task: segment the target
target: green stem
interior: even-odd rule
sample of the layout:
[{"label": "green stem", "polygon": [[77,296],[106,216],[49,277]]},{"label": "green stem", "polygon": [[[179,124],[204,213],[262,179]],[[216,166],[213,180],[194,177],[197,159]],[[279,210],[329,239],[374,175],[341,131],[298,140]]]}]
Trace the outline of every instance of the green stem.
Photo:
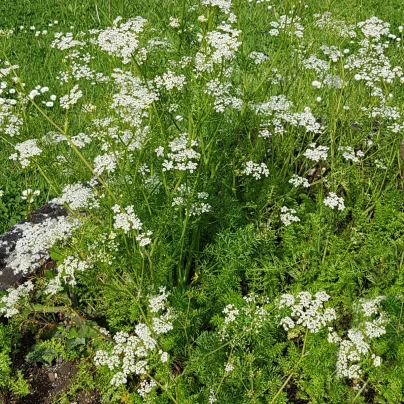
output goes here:
[{"label": "green stem", "polygon": [[146,375],[152,380],[163,390],[164,390],[173,402],[178,404],[178,402],[166,387],[160,383],[154,378],[149,374]]},{"label": "green stem", "polygon": [[367,386],[367,382],[365,383],[364,383],[363,387],[360,389],[354,398],[352,402],[353,403],[355,402],[358,397],[359,399],[359,397],[362,393],[366,387]]},{"label": "green stem", "polygon": [[270,404],[274,404],[276,402],[275,401],[282,392],[292,377],[296,369],[304,358],[305,351],[307,338],[308,333],[308,329],[306,329],[306,331],[303,344],[302,352],[300,357],[298,361],[293,368],[291,372],[281,387],[275,395],[272,400]]}]

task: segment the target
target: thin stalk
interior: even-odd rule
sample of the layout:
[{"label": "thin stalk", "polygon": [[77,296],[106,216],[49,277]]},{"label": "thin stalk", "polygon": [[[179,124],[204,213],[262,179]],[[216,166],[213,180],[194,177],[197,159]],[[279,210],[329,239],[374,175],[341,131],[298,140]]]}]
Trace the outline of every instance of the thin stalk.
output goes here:
[{"label": "thin stalk", "polygon": [[[225,371],[217,388],[215,392],[215,396],[217,397],[224,380],[227,375],[227,372]],[[230,358],[232,354],[233,350],[233,346],[229,354],[228,358]]]},{"label": "thin stalk", "polygon": [[83,162],[86,166],[97,179],[103,186],[115,201],[115,196],[109,188],[101,177],[95,172],[93,168],[70,138],[65,132],[64,130],[45,114],[41,108],[31,99],[31,102],[39,112],[43,115],[45,119],[57,129],[66,139],[69,144],[73,149],[78,156]]},{"label": "thin stalk", "polygon": [[300,364],[304,357],[305,353],[306,344],[308,332],[308,329],[306,329],[301,356],[300,357],[298,361],[293,368],[291,372],[281,387],[275,395],[272,400],[270,404],[274,404],[279,395],[280,395],[292,377],[296,369]]},{"label": "thin stalk", "polygon": [[358,397],[359,399],[359,397],[362,393],[366,387],[367,386],[367,382],[365,383],[364,384],[362,388],[361,388],[355,396],[352,402],[353,403],[355,402]]},{"label": "thin stalk", "polygon": [[146,375],[157,384],[161,389],[165,391],[170,398],[174,403],[179,403],[165,386],[160,383],[154,378],[149,374]]},{"label": "thin stalk", "polygon": [[231,341],[229,341],[227,342],[210,352],[204,355],[205,356],[201,359],[204,360],[205,360],[205,358],[220,350],[225,347],[231,344]]}]

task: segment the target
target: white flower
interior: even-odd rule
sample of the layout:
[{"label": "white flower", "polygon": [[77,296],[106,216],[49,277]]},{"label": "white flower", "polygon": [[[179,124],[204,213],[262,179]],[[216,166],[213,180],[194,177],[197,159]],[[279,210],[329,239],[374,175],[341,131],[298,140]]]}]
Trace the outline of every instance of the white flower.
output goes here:
[{"label": "white flower", "polygon": [[230,14],[231,0],[203,0],[202,3],[202,5],[209,6],[213,7],[216,6],[223,12],[226,14]]},{"label": "white flower", "polygon": [[324,302],[329,299],[329,295],[324,292],[316,292],[314,300],[308,291],[297,293],[296,299],[293,295],[286,294],[282,296],[279,304],[279,308],[290,307],[290,316],[286,316],[280,320],[280,324],[287,331],[300,324],[305,327],[311,332],[316,333],[328,323],[336,319],[336,313],[334,309],[330,308],[324,309]]},{"label": "white flower", "polygon": [[281,297],[279,304],[279,307],[282,308],[286,306],[286,307],[290,307],[294,305],[295,301],[295,299],[293,295],[289,294],[283,294]]},{"label": "white flower", "polygon": [[116,168],[117,162],[117,154],[116,154],[112,152],[95,157],[94,162],[94,172],[100,175],[105,171],[109,173],[114,172]]},{"label": "white flower", "polygon": [[212,404],[216,402],[217,400],[216,395],[215,397],[215,393],[213,389],[210,389],[209,396],[209,404]]},{"label": "white flower", "polygon": [[54,198],[52,202],[57,203],[62,205],[66,202],[72,210],[76,210],[84,208],[94,208],[99,206],[98,202],[95,201],[95,197],[94,192],[92,188],[79,183],[75,184],[69,184],[64,187],[62,196],[58,198]]},{"label": "white flower", "polygon": [[301,186],[306,187],[310,187],[310,185],[307,179],[303,177],[301,177],[295,174],[293,174],[291,179],[288,182],[292,184],[295,187]]},{"label": "white flower", "polygon": [[286,226],[290,225],[293,222],[299,222],[300,220],[297,216],[293,215],[297,212],[296,211],[295,209],[290,209],[285,206],[284,205],[281,209],[282,214],[281,212],[280,218],[283,224]]},{"label": "white flower", "polygon": [[180,27],[180,23],[179,19],[171,16],[169,18],[169,23],[168,25],[173,28],[178,28]]},{"label": "white flower", "polygon": [[142,230],[142,224],[140,220],[134,213],[134,206],[127,206],[122,213],[120,206],[114,204],[113,211],[117,213],[114,216],[114,228],[123,230],[125,234],[132,230]]},{"label": "white flower", "polygon": [[[167,154],[168,159],[164,160],[163,165],[163,171],[177,170],[182,171],[188,171],[192,173],[196,169],[198,164],[195,160],[199,160],[201,154],[192,149],[199,143],[195,140],[188,140],[188,133],[184,133],[169,143],[169,147],[171,150],[171,152]],[[156,149],[156,153],[161,153],[161,148]]]},{"label": "white flower", "polygon": [[216,112],[224,112],[226,108],[231,108],[236,110],[241,111],[243,102],[240,98],[231,95],[232,84],[228,82],[222,82],[217,78],[208,82],[206,85],[207,88],[203,91],[208,94],[214,98],[214,108]]},{"label": "white flower", "polygon": [[225,372],[228,373],[234,370],[234,366],[230,363],[228,361],[225,365]]},{"label": "white flower", "polygon": [[112,378],[110,382],[110,384],[116,387],[118,387],[127,383],[127,379],[124,373],[122,372],[117,372]]},{"label": "white flower", "polygon": [[246,169],[242,172],[248,176],[252,176],[257,180],[261,179],[262,175],[266,177],[268,177],[269,173],[269,171],[265,163],[258,164],[253,162],[254,161],[248,161],[246,164]]},{"label": "white flower", "polygon": [[380,40],[380,37],[389,33],[389,29],[390,25],[389,23],[385,22],[376,17],[372,17],[364,22],[359,22],[357,25],[362,31],[365,37],[374,39],[376,41]]},{"label": "white flower", "polygon": [[166,363],[168,360],[168,353],[161,350],[159,350],[159,352],[160,356],[161,354],[160,359],[162,363]]},{"label": "white flower", "polygon": [[284,331],[288,331],[289,329],[293,329],[295,326],[295,324],[293,320],[288,316],[283,318],[282,318],[279,324],[286,330]]},{"label": "white flower", "polygon": [[74,87],[70,90],[69,94],[65,95],[60,98],[60,104],[62,108],[66,109],[70,109],[70,106],[76,104],[78,100],[82,97],[83,93],[81,90],[80,91],[77,84],[73,86]]},{"label": "white flower", "polygon": [[161,76],[159,76],[155,77],[154,81],[157,88],[159,88],[163,87],[168,91],[169,91],[175,88],[179,91],[183,89],[186,84],[186,79],[184,75],[176,75],[170,70],[169,70]]},{"label": "white flower", "polygon": [[150,312],[152,313],[156,313],[160,311],[160,310],[164,310],[165,306],[167,302],[167,299],[170,294],[170,292],[166,292],[166,288],[165,286],[161,286],[159,290],[161,294],[149,298],[149,302]]},{"label": "white flower", "polygon": [[322,87],[322,83],[318,81],[316,81],[316,80],[312,82],[312,85],[317,88],[320,89]]},{"label": "white flower", "polygon": [[5,303],[5,307],[0,307],[0,314],[3,314],[7,319],[18,313],[20,311],[16,307],[20,299],[24,297],[28,296],[29,292],[33,290],[34,286],[31,281],[27,281],[16,288],[7,288],[8,296],[3,296],[0,300],[1,303]]},{"label": "white flower", "polygon": [[153,387],[157,386],[157,385],[153,380],[147,381],[149,380],[145,380],[141,382],[140,386],[137,391],[139,395],[143,398],[144,398],[152,391]]},{"label": "white flower", "polygon": [[159,146],[159,147],[155,149],[156,156],[159,157],[164,157],[164,148],[163,146]]},{"label": "white flower", "polygon": [[212,207],[211,206],[210,204],[203,202],[195,202],[197,203],[192,203],[190,209],[186,209],[186,214],[190,216],[199,216],[203,214],[204,213],[210,212]]},{"label": "white flower", "polygon": [[113,22],[113,26],[100,31],[96,41],[100,48],[110,54],[122,58],[124,64],[128,64],[132,60],[132,56],[139,46],[139,36],[142,32],[148,20],[138,16],[133,18],[128,19],[125,23],[121,23],[122,17],[117,17]]},{"label": "white flower", "polygon": [[78,220],[74,218],[61,216],[56,219],[48,218],[41,223],[35,224],[25,223],[19,226],[22,232],[22,236],[18,240],[14,250],[7,259],[7,266],[14,271],[14,274],[21,273],[26,275],[38,268],[42,263],[48,259],[49,255],[49,251],[56,241],[65,239],[70,236],[73,230],[79,227],[80,224]]},{"label": "white flower", "polygon": [[376,314],[379,312],[379,308],[380,304],[386,297],[384,296],[379,296],[375,298],[367,300],[368,299],[362,299],[360,300],[361,310],[363,314],[367,317],[371,317],[371,316]]},{"label": "white flower", "polygon": [[343,211],[345,208],[344,201],[342,197],[338,197],[334,192],[330,192],[328,196],[324,200],[324,204],[332,209],[336,208],[337,206],[338,210]]},{"label": "white flower", "polygon": [[343,156],[346,160],[350,160],[354,162],[358,162],[360,161],[360,157],[364,157],[364,153],[360,150],[359,150],[355,152],[353,148],[349,146],[341,146],[337,149],[343,152]]},{"label": "white flower", "polygon": [[[119,370],[110,381],[113,386],[118,386],[127,382],[127,378],[132,374],[140,375],[142,380],[149,371],[150,366],[148,362],[148,357],[156,354],[160,355],[160,360],[164,363],[168,361],[168,353],[161,350],[157,350],[158,345],[157,341],[153,336],[165,333],[173,329],[172,320],[172,316],[169,309],[166,310],[162,302],[167,295],[164,287],[160,288],[161,294],[159,297],[151,298],[153,308],[158,311],[162,310],[163,312],[160,316],[152,318],[152,328],[148,324],[138,323],[135,327],[135,331],[134,335],[121,331],[117,332],[110,343],[110,353],[101,350],[97,351],[94,360],[96,366],[108,366],[111,370],[115,369]],[[147,383],[141,383],[141,387],[137,392],[143,397],[149,393],[155,385],[153,382]]]},{"label": "white flower", "polygon": [[14,147],[18,153],[11,154],[9,158],[12,160],[19,160],[23,168],[28,167],[30,163],[30,159],[33,157],[38,156],[42,153],[42,149],[37,146],[37,139],[30,139],[21,143],[17,143]]},{"label": "white flower", "polygon": [[69,32],[64,35],[62,33],[58,32],[59,33],[55,33],[55,39],[52,43],[51,46],[52,48],[56,48],[60,50],[65,50],[76,47],[76,46],[80,47],[85,45],[85,42],[80,41],[76,40],[73,37],[73,33]]},{"label": "white flower", "polygon": [[254,63],[258,65],[270,59],[269,58],[269,57],[263,53],[259,52],[252,51],[249,55],[250,58],[253,59]]},{"label": "white flower", "polygon": [[[340,344],[336,366],[338,378],[345,377],[352,379],[356,379],[361,376],[362,371],[359,362],[366,358],[370,350],[370,343],[372,339],[377,338],[386,333],[385,326],[387,318],[384,313],[379,311],[379,304],[385,297],[379,296],[372,300],[367,300],[361,299],[359,307],[359,311],[368,318],[373,317],[370,321],[366,321],[362,323],[356,328],[349,329],[347,335],[347,339],[342,340],[335,332],[330,333],[328,338],[329,342]],[[373,364],[375,367],[380,366],[381,360],[379,356],[372,354]]]},{"label": "white flower", "polygon": [[139,234],[136,238],[137,241],[139,241],[139,246],[143,247],[150,244],[152,241],[150,237],[153,233],[152,231],[147,231],[147,232]]},{"label": "white flower", "polygon": [[330,149],[326,146],[318,146],[317,147],[315,143],[311,143],[313,144],[310,144],[308,149],[303,153],[303,155],[313,161],[318,162],[321,160],[326,160],[328,155],[328,150]]},{"label": "white flower", "polygon": [[28,95],[28,96],[30,99],[34,99],[36,96],[40,94],[36,89],[32,90]]},{"label": "white flower", "polygon": [[373,362],[373,363],[375,367],[379,367],[381,363],[381,359],[380,357],[375,355],[376,354],[372,354]]}]

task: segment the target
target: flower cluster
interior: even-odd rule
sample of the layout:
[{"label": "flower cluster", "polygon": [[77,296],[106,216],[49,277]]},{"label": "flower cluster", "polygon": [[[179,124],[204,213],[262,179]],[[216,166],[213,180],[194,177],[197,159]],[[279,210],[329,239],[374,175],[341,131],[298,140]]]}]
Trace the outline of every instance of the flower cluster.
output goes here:
[{"label": "flower cluster", "polygon": [[94,194],[94,190],[89,186],[78,183],[76,184],[69,184],[64,187],[62,196],[58,198],[53,199],[52,202],[62,205],[66,203],[73,210],[83,209],[90,208],[95,208],[99,207],[99,203],[96,199]]},{"label": "flower cluster", "polygon": [[115,171],[117,163],[117,157],[119,156],[118,152],[111,152],[103,154],[102,154],[95,157],[94,162],[94,172],[99,175],[100,175],[105,172],[111,173]]},{"label": "flower cluster", "polygon": [[280,31],[284,30],[291,36],[295,36],[299,38],[303,38],[304,27],[299,23],[301,17],[294,16],[293,18],[285,15],[281,15],[278,21],[273,21],[269,23],[272,28],[268,33],[272,36],[279,36]]},{"label": "flower cluster", "polygon": [[[303,60],[302,64],[305,69],[309,69],[313,70],[322,77],[330,69],[329,64],[326,60],[323,60],[318,58],[314,55],[310,55],[310,57]],[[316,88],[319,85],[315,85],[313,81],[312,83]],[[321,87],[321,82],[320,85]]]},{"label": "flower cluster", "polygon": [[360,22],[356,25],[359,27],[366,38],[370,38],[376,41],[380,40],[381,36],[390,34],[389,33],[390,24],[381,20],[376,17],[372,17],[365,21]]},{"label": "flower cluster", "polygon": [[336,311],[332,308],[324,308],[324,303],[329,300],[330,296],[326,293],[324,291],[318,292],[314,295],[314,300],[310,293],[306,291],[297,293],[296,298],[290,294],[282,294],[279,304],[279,308],[290,308],[290,315],[281,319],[280,323],[286,331],[293,329],[298,325],[305,327],[312,333],[316,333],[319,331],[330,322],[336,319]]},{"label": "flower cluster", "polygon": [[313,161],[318,162],[321,160],[327,160],[329,147],[325,146],[316,146],[316,143],[311,143],[313,144],[310,144],[308,149],[303,153],[304,156]]},{"label": "flower cluster", "polygon": [[[198,164],[195,160],[199,160],[201,154],[192,149],[199,143],[195,140],[188,140],[188,133],[181,134],[175,139],[169,143],[168,147],[170,148],[171,152],[167,153],[168,160],[166,158],[163,163],[163,171],[177,170],[184,171],[188,171],[193,173],[196,168]],[[156,149],[157,155],[161,155],[162,151]]]},{"label": "flower cluster", "polygon": [[143,225],[139,218],[134,213],[134,206],[127,206],[122,212],[122,208],[117,204],[112,207],[113,212],[115,213],[114,218],[114,229],[122,229],[126,235],[130,230],[141,230]]},{"label": "flower cluster", "polygon": [[154,380],[147,381],[149,380],[145,380],[140,383],[140,386],[137,391],[140,396],[144,399],[146,398],[148,394],[150,394],[153,388],[157,386],[156,382],[152,381]]},{"label": "flower cluster", "polygon": [[[173,329],[172,321],[173,317],[169,308],[166,310],[168,293],[165,292],[165,288],[160,288],[160,296],[150,297],[150,313],[156,313],[160,312],[160,316],[152,318],[150,323],[138,323],[135,327],[133,335],[121,331],[115,334],[113,338],[113,343],[109,350],[98,350],[95,355],[94,360],[96,366],[102,366],[106,365],[111,370],[118,370],[111,379],[110,384],[116,387],[126,383],[129,375],[134,374],[143,378],[148,375],[150,366],[147,358],[155,354],[160,355],[160,361],[164,363],[168,361],[168,354],[158,349],[158,342],[156,338],[160,335],[167,333]],[[142,396],[143,390],[138,393]],[[152,390],[147,388],[148,392]]]},{"label": "flower cluster", "polygon": [[173,197],[172,206],[175,207],[185,207],[185,211],[186,215],[191,216],[200,216],[201,214],[209,212],[211,209],[211,205],[205,202],[208,198],[209,194],[205,192],[197,192],[196,198],[192,196],[191,189],[183,184],[181,184],[176,191],[177,196]]},{"label": "flower cluster", "polygon": [[343,156],[346,160],[350,160],[354,162],[359,162],[361,157],[365,156],[364,155],[364,153],[360,150],[356,151],[350,146],[341,146],[337,149],[343,152]]},{"label": "flower cluster", "polygon": [[7,288],[8,295],[1,298],[0,303],[3,305],[0,305],[0,314],[4,314],[4,317],[9,318],[20,312],[16,307],[20,299],[29,295],[29,292],[33,290],[34,286],[31,281],[27,281],[16,288]]},{"label": "flower cluster", "polygon": [[336,208],[336,206],[338,210],[343,211],[345,208],[344,201],[342,197],[338,197],[334,192],[330,192],[326,198],[324,200],[324,204],[332,209]]},{"label": "flower cluster", "polygon": [[303,112],[291,112],[290,109],[294,104],[283,95],[271,96],[269,101],[258,104],[250,104],[251,108],[258,114],[272,118],[264,123],[264,126],[273,126],[273,133],[282,134],[286,132],[285,123],[298,128],[304,128],[307,132],[320,133],[323,128],[312,113],[310,108],[306,107]]},{"label": "flower cluster", "polygon": [[296,187],[302,186],[307,188],[311,186],[310,185],[307,179],[303,177],[301,177],[295,174],[293,174],[291,179],[288,182],[292,184],[295,188]]},{"label": "flower cluster", "polygon": [[186,214],[190,216],[199,216],[203,214],[204,213],[210,212],[212,207],[209,203],[203,202],[205,199],[206,201],[209,196],[210,195],[205,192],[201,192],[197,194],[198,202],[191,203],[190,209],[186,209]]},{"label": "flower cluster", "polygon": [[295,217],[296,210],[292,208],[289,208],[285,206],[281,207],[281,213],[280,218],[282,222],[285,226],[289,226],[292,222],[300,222],[300,218],[296,216]]},{"label": "flower cluster", "polygon": [[252,161],[248,161],[246,164],[246,168],[244,169],[243,174],[245,174],[248,176],[252,176],[257,180],[261,179],[262,176],[268,177],[269,173],[269,171],[265,163],[260,163],[262,164],[255,163]]},{"label": "flower cluster", "polygon": [[149,230],[149,231],[142,233],[137,236],[136,235],[136,239],[139,243],[139,246],[143,247],[150,244],[152,240],[151,240],[150,236],[152,236],[153,232]]},{"label": "flower cluster", "polygon": [[184,75],[176,75],[170,70],[169,70],[161,76],[159,76],[155,77],[154,82],[157,88],[164,88],[168,91],[170,91],[175,88],[179,91],[183,89],[186,84],[186,79]]},{"label": "flower cluster", "polygon": [[121,57],[124,64],[128,64],[132,59],[134,52],[138,49],[139,43],[139,34],[142,33],[148,20],[138,16],[137,17],[128,19],[125,23],[121,22],[123,17],[117,17],[113,22],[113,26],[99,32],[96,42],[101,49],[105,51],[110,55]]},{"label": "flower cluster", "polygon": [[28,203],[33,203],[34,201],[34,197],[35,197],[40,195],[40,191],[38,190],[33,191],[31,188],[25,189],[27,190],[22,191],[22,197],[20,197],[24,200],[27,200]]},{"label": "flower cluster", "polygon": [[206,6],[210,6],[213,7],[217,6],[223,13],[228,14],[230,13],[231,1],[232,0],[202,0],[202,4]]},{"label": "flower cluster", "polygon": [[233,28],[228,24],[222,23],[217,27],[217,31],[212,31],[207,33],[206,40],[210,49],[210,53],[211,61],[216,64],[221,63],[226,60],[230,60],[234,57],[235,53],[241,45],[241,42],[237,39],[242,32]]},{"label": "flower cluster", "polygon": [[235,29],[229,24],[227,24],[223,21],[217,28],[216,30],[208,32],[204,38],[202,34],[199,34],[199,42],[206,41],[207,46],[202,48],[202,50],[197,52],[195,56],[195,66],[194,71],[197,78],[203,72],[207,71],[212,72],[215,64],[222,64],[223,62],[232,60],[241,44],[239,40],[240,30]]},{"label": "flower cluster", "polygon": [[37,145],[37,139],[30,139],[21,143],[17,143],[14,147],[17,152],[10,155],[8,159],[15,160],[19,160],[23,168],[29,167],[31,157],[39,156],[42,152],[42,148],[41,150]]},{"label": "flower cluster", "polygon": [[263,53],[262,52],[258,52],[255,51],[251,52],[250,52],[249,56],[254,62],[257,65],[261,64],[270,59],[269,58],[269,57]]},{"label": "flower cluster", "polygon": [[233,86],[231,83],[226,82],[222,82],[217,78],[210,81],[206,84],[207,88],[204,92],[208,94],[214,98],[214,108],[216,112],[224,112],[225,108],[229,107],[236,110],[241,111],[243,103],[241,99],[231,95],[230,90]]},{"label": "flower cluster", "polygon": [[322,15],[318,14],[315,14],[314,17],[317,18],[315,25],[320,28],[326,29],[335,35],[337,35],[346,38],[354,38],[357,36],[355,30],[356,26],[354,24],[348,25],[345,21],[332,18],[332,12],[326,12]]},{"label": "flower cluster", "polygon": [[38,268],[43,262],[49,258],[49,251],[56,241],[68,238],[74,230],[78,228],[80,224],[78,220],[74,218],[61,216],[56,219],[49,218],[40,223],[32,225],[29,223],[24,223],[18,226],[23,235],[17,241],[14,251],[7,257],[6,266],[11,269],[16,273],[22,273],[26,275]]},{"label": "flower cluster", "polygon": [[[18,136],[20,134],[20,130],[22,126],[24,121],[16,112],[14,108],[13,109],[13,104],[16,103],[14,99],[0,97],[0,131],[9,136],[12,137]],[[1,82],[0,86],[4,86],[2,85],[7,83]]]},{"label": "flower cluster", "polygon": [[[95,58],[89,53],[82,54],[82,53],[76,50],[71,52],[68,56],[70,60],[70,65],[68,70],[59,71],[61,72],[55,77],[59,80],[60,84],[68,83],[69,81],[73,79],[77,81],[83,79],[90,81],[93,86],[97,83],[107,82],[109,81],[109,77],[100,72],[97,72],[90,67],[90,61]],[[51,101],[55,101],[57,96],[51,96]]]},{"label": "flower cluster", "polygon": [[342,54],[338,47],[334,46],[321,45],[320,48],[326,56],[327,55],[333,62],[337,62],[339,58],[343,57],[342,56]]},{"label": "flower cluster", "polygon": [[51,44],[51,48],[56,48],[60,50],[65,50],[70,49],[76,47],[81,47],[85,45],[85,42],[73,38],[73,33],[69,32],[63,35],[63,33],[59,32],[55,34],[55,39]]},{"label": "flower cluster", "polygon": [[83,260],[74,256],[69,256],[64,259],[63,263],[58,266],[57,271],[57,276],[49,281],[45,289],[45,293],[54,295],[60,290],[61,286],[61,282],[62,278],[65,283],[74,286],[76,285],[75,272],[78,271],[82,272],[89,268],[91,264],[89,260]]},{"label": "flower cluster", "polygon": [[60,106],[65,109],[70,109],[70,106],[76,104],[78,100],[82,97],[83,93],[82,90],[79,89],[77,84],[72,87],[69,93],[70,94],[65,95],[60,98]]},{"label": "flower cluster", "polygon": [[269,320],[269,313],[264,307],[263,303],[268,303],[268,298],[263,302],[259,302],[258,297],[253,293],[243,297],[244,301],[239,307],[233,304],[228,304],[223,310],[224,317],[223,322],[219,330],[219,335],[221,340],[230,339],[234,345],[241,345],[247,335],[252,334],[257,334],[264,325]]},{"label": "flower cluster", "polygon": [[124,71],[116,68],[111,76],[120,92],[113,94],[113,101],[111,105],[111,110],[116,110],[123,121],[128,123],[137,128],[141,126],[143,118],[148,117],[148,111],[153,102],[158,99],[158,94],[143,83],[141,79],[132,75],[130,71]]},{"label": "flower cluster", "polygon": [[379,366],[381,362],[381,358],[373,353],[369,355],[371,351],[371,340],[380,337],[386,333],[385,327],[387,320],[385,313],[380,310],[380,303],[386,297],[380,296],[370,300],[362,299],[358,311],[366,320],[362,322],[357,327],[349,329],[347,333],[347,337],[343,339],[339,337],[337,333],[330,327],[328,339],[329,342],[339,344],[339,349],[336,367],[338,378],[346,377],[350,379],[358,379],[362,373],[361,362],[371,359],[375,367]]}]

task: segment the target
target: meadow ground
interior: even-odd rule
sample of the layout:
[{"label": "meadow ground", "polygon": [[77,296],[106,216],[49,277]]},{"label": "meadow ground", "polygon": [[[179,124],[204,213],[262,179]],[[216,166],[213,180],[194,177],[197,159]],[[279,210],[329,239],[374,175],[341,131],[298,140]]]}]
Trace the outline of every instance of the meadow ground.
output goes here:
[{"label": "meadow ground", "polygon": [[404,46],[403,42],[404,8],[399,0],[308,1],[258,0],[75,0],[2,0],[0,8],[0,235],[48,201],[66,206],[71,215],[34,224],[25,221],[16,249],[0,257],[0,269],[22,274],[21,282],[0,293],[0,397],[5,402],[82,403],[404,403],[404,330],[402,317],[404,302]]}]

